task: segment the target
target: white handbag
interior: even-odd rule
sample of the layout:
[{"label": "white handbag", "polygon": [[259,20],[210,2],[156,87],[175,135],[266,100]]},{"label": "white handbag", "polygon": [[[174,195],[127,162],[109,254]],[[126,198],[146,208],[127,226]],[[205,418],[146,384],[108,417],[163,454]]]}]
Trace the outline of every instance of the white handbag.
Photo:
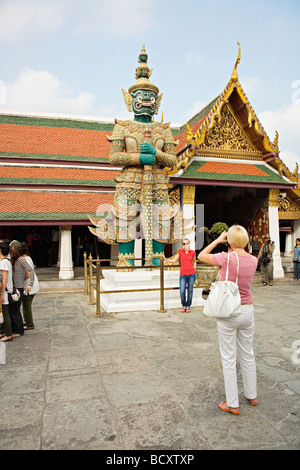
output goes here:
[{"label": "white handbag", "polygon": [[237,270],[236,283],[228,280],[229,263],[230,255],[228,252],[227,262],[226,277],[224,281],[217,281],[211,284],[210,292],[204,306],[204,314],[210,317],[220,318],[220,319],[237,317],[241,312],[241,299],[237,283],[239,268],[239,262],[238,255],[234,252],[237,258]]}]

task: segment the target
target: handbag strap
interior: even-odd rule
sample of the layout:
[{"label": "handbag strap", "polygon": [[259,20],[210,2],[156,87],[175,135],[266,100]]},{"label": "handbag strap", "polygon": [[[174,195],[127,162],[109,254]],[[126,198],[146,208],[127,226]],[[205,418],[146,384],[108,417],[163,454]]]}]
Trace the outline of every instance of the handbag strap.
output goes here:
[{"label": "handbag strap", "polygon": [[[237,260],[237,269],[236,282],[236,284],[238,280],[239,264],[239,259],[237,254],[234,250],[233,252],[236,256]],[[229,267],[229,263],[230,253],[228,253],[227,261],[226,276],[226,282],[228,279]]]}]

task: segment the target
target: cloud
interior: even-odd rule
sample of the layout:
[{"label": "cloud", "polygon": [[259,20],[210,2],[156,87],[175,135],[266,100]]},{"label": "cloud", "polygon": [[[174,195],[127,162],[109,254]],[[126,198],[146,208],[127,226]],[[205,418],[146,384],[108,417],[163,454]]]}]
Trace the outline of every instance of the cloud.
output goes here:
[{"label": "cloud", "polygon": [[199,54],[196,53],[192,51],[188,51],[186,54],[186,60],[188,67],[193,69],[196,68],[202,68],[206,65],[206,61],[203,55]]},{"label": "cloud", "polygon": [[274,111],[266,110],[259,114],[259,119],[271,140],[272,140],[275,134],[275,130],[277,130],[279,134],[279,140],[280,158],[286,163],[290,170],[294,171],[296,162],[300,165],[300,136],[299,132],[300,126],[300,103],[297,103],[297,100],[292,100],[292,104],[286,106]]},{"label": "cloud", "polygon": [[159,26],[159,22],[155,18],[157,11],[157,5],[155,0],[148,0],[144,2],[140,0],[104,0],[100,1],[88,0],[84,1],[85,9],[78,8],[78,5],[82,4],[81,0],[76,0],[74,11],[80,12],[80,16],[77,19],[74,31],[81,35],[86,35],[107,36],[116,39],[122,39],[139,36],[148,32],[153,31]]},{"label": "cloud", "polygon": [[73,90],[67,87],[56,77],[47,71],[43,70],[35,70],[27,67],[21,71],[21,73],[14,83],[6,83],[5,95],[6,99],[5,106],[8,109],[12,109],[17,111],[34,112],[66,113],[77,114],[86,114],[92,112],[92,106],[95,98],[92,94],[84,91],[77,93]]},{"label": "cloud", "polygon": [[16,41],[25,35],[28,35],[32,33],[41,33],[55,31],[64,23],[63,17],[59,3],[54,0],[2,0],[0,4],[0,40],[5,41],[12,42]]},{"label": "cloud", "polygon": [[201,101],[195,101],[192,106],[192,107],[186,110],[182,115],[181,121],[185,124],[186,122],[190,120],[197,114],[206,106],[207,106],[207,102]]}]

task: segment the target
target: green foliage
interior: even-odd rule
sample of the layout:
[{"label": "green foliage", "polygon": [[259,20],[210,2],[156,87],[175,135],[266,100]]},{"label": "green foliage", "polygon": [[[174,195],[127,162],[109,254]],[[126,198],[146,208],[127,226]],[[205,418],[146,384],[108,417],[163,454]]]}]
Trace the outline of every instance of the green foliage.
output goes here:
[{"label": "green foliage", "polygon": [[228,227],[226,223],[222,222],[217,222],[215,223],[214,223],[210,231],[209,230],[210,236],[214,239],[216,239],[222,232],[227,231],[228,231]]},{"label": "green foliage", "polygon": [[[222,222],[217,222],[212,225],[211,229],[206,228],[208,227],[203,227],[199,229],[199,232],[204,232],[207,244],[209,244],[219,236],[222,232],[227,231],[228,231],[228,227],[226,223]],[[220,248],[222,252],[223,248],[224,250],[224,246],[222,243],[218,248],[218,252]]]}]

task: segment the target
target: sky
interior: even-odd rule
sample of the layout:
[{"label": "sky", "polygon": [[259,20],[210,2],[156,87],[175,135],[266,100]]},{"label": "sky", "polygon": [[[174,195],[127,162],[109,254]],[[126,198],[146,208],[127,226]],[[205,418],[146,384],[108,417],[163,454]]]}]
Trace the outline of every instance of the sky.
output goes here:
[{"label": "sky", "polygon": [[0,0],[0,112],[89,117],[96,119],[132,119],[133,115],[127,111],[122,94],[122,87],[126,90],[135,83],[135,70],[138,65],[137,59],[144,42],[148,56],[148,65],[153,70],[151,80],[163,94],[159,115],[154,118],[160,121],[162,111],[164,121],[181,126],[224,90],[231,76],[238,52],[238,41],[241,46],[241,60],[238,66],[238,78],[258,118],[272,142],[278,130],[280,157],[292,172],[300,161],[300,67],[299,55],[300,33],[300,0],[130,0]]}]

